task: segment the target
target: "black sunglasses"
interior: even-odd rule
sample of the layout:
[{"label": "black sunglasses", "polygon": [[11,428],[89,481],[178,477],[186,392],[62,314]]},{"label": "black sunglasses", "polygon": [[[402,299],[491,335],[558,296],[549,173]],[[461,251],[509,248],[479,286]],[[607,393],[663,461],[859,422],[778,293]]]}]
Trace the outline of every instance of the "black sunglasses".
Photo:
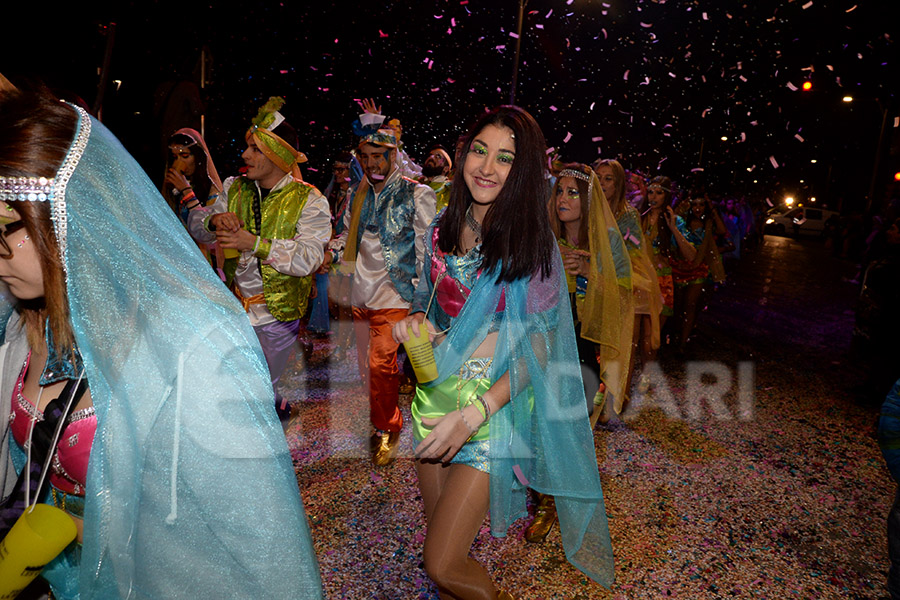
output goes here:
[{"label": "black sunglasses", "polygon": [[0,258],[9,259],[13,257],[13,252],[7,241],[7,236],[25,227],[25,222],[22,220],[12,222],[0,225]]}]

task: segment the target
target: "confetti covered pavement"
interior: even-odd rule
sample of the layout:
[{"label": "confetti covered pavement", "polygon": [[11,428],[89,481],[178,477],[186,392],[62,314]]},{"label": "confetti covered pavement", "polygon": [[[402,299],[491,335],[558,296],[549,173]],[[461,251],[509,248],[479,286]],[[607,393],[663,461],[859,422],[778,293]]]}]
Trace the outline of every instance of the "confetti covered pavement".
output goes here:
[{"label": "confetti covered pavement", "polygon": [[[527,544],[522,537],[527,521],[518,521],[505,539],[491,538],[486,521],[472,551],[489,568],[497,584],[524,599],[884,598],[887,564],[885,520],[894,491],[874,438],[878,401],[861,401],[852,392],[861,375],[848,356],[857,286],[842,280],[855,274],[855,265],[832,257],[819,241],[770,237],[730,269],[729,281],[712,295],[684,358],[663,354],[646,395],[636,392],[626,416],[596,429],[595,438],[616,560],[616,582],[609,591],[592,582],[565,561],[557,527],[542,546]],[[286,427],[328,599],[438,599],[437,592],[422,568],[421,550],[425,527],[412,459],[412,437],[406,424],[398,460],[387,468],[373,468],[368,455],[368,404],[354,360],[342,357],[327,339],[318,339],[282,380],[294,412]],[[410,397],[405,395],[400,402],[408,422]],[[704,390],[721,401],[700,402]]]}]

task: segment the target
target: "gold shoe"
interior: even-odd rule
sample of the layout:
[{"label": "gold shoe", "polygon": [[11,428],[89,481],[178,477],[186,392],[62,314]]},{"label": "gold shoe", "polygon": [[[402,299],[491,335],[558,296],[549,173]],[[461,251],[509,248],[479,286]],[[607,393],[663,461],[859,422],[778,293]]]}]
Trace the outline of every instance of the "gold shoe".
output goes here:
[{"label": "gold shoe", "polygon": [[394,460],[399,442],[400,432],[384,432],[382,433],[376,433],[374,437],[374,450],[373,463],[377,466],[385,466],[389,464]]},{"label": "gold shoe", "polygon": [[535,511],[535,517],[531,524],[526,528],[525,535],[525,540],[530,543],[542,543],[548,535],[557,519],[557,514],[555,506],[555,500],[553,496],[541,494],[539,503]]}]

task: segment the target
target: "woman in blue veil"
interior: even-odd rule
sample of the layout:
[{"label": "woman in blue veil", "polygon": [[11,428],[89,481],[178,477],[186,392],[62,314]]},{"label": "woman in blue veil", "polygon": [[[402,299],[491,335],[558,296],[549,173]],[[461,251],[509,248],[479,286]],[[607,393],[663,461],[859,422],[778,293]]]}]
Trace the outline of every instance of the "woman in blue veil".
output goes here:
[{"label": "woman in blue veil", "polygon": [[[426,571],[438,587],[442,598],[493,599],[499,595],[487,571],[468,554],[488,510],[493,535],[503,537],[514,520],[526,516],[526,488],[556,497],[564,549],[570,562],[603,586],[613,582],[613,558],[594,445],[587,412],[562,261],[547,218],[548,188],[545,176],[545,140],[533,116],[516,106],[502,106],[482,116],[466,136],[457,172],[466,185],[453,185],[448,207],[438,216],[426,234],[426,259],[409,317],[394,326],[394,338],[401,343],[426,326],[435,346],[438,378],[418,386],[412,407],[417,472],[425,510],[427,530],[423,553]],[[509,592],[501,591],[498,598],[514,598]]]},{"label": "woman in blue veil", "polygon": [[[42,390],[83,374],[96,426],[90,446],[78,515],[72,512],[78,496],[51,486],[43,501],[54,503],[82,522],[83,535],[43,570],[56,598],[240,598],[322,598],[321,581],[288,449],[274,410],[271,385],[261,349],[241,307],[209,267],[145,173],[109,131],[80,108],[57,101],[44,92],[21,92],[0,77],[0,212],[5,219],[1,276],[10,293],[1,303],[0,331],[3,335],[2,406],[7,406],[16,374],[33,383],[31,414],[40,413]],[[26,298],[16,267],[30,257],[39,262],[43,295]],[[26,458],[16,442],[11,443],[11,462],[21,470]],[[55,451],[60,458],[73,440],[66,429]],[[23,356],[48,357],[23,368]]]}]

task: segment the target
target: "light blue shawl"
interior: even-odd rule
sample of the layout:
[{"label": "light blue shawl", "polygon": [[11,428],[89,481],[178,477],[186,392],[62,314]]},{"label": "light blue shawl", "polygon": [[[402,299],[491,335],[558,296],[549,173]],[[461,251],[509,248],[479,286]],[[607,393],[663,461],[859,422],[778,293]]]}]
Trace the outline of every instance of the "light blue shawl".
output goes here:
[{"label": "light blue shawl", "polygon": [[57,192],[50,205],[67,275],[67,288],[74,335],[84,361],[98,423],[87,473],[83,548],[77,568],[60,563],[48,568],[50,578],[76,579],[80,598],[242,598],[322,598],[320,577],[288,448],[273,407],[272,387],[261,349],[244,311],[216,276],[142,169],[104,126],[79,109],[78,134],[57,177]]}]

